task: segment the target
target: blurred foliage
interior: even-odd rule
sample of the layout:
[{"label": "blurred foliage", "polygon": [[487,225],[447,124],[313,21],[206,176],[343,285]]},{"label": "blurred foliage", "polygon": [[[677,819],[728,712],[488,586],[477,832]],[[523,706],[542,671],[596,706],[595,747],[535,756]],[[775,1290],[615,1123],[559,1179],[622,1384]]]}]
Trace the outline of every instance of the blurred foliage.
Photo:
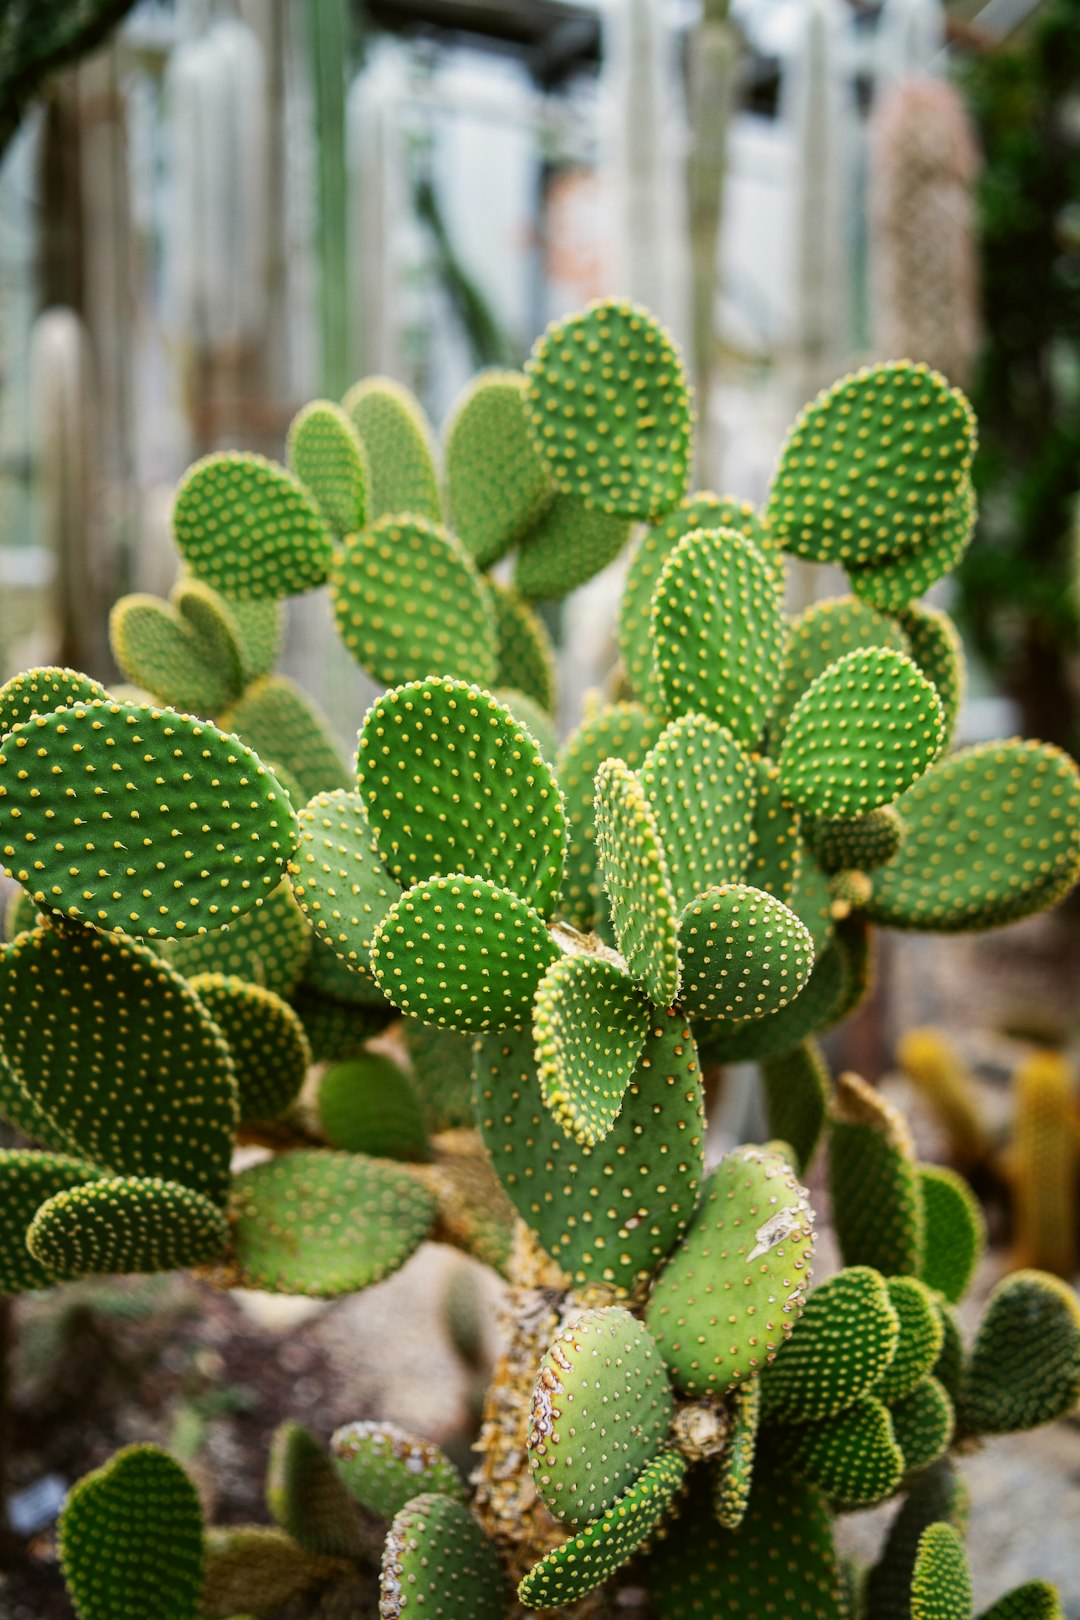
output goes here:
[{"label": "blurred foliage", "polygon": [[981,263],[986,341],[972,400],[980,423],[980,448],[973,471],[980,502],[980,534],[958,573],[960,617],[981,658],[1021,707],[1025,728],[1076,753],[1080,747],[1080,720],[1071,669],[1080,640],[1080,612],[1074,587],[1073,536],[1080,479],[1080,0],[1050,0],[1015,45],[986,52],[971,63],[965,81],[985,154],[980,190]]},{"label": "blurred foliage", "polygon": [[99,46],[133,6],[136,0],[0,0],[0,155],[8,146],[29,104],[47,76]]}]

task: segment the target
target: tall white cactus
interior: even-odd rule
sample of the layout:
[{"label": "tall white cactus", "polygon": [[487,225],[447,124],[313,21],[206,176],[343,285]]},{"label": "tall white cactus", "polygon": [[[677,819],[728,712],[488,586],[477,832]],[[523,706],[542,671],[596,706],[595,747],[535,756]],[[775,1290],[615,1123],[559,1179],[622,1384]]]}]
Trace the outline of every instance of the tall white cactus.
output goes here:
[{"label": "tall white cactus", "polygon": [[914,76],[940,71],[945,43],[945,14],[942,0],[884,0],[876,27],[874,57],[875,97],[882,95],[893,85]]}]

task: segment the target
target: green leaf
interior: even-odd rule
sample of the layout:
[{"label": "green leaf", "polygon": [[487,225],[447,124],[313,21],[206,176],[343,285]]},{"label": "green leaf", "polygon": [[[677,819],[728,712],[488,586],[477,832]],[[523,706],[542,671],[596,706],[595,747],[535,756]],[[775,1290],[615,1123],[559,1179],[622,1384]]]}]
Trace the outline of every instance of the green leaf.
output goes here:
[{"label": "green leaf", "polygon": [[426,1493],[413,1498],[394,1518],[386,1542],[382,1561],[380,1614],[393,1620],[405,1612],[406,1604],[421,1613],[427,1609],[441,1620],[505,1620],[509,1598],[506,1579],[496,1551],[466,1507],[444,1494]]},{"label": "green leaf", "polygon": [[540,1085],[545,1103],[568,1135],[590,1146],[605,1137],[617,1117],[627,1086],[637,1065],[651,1022],[651,1010],[624,970],[604,957],[576,953],[556,959],[547,970],[536,992],[533,1025]]},{"label": "green leaf", "polygon": [[367,1510],[385,1520],[391,1520],[418,1494],[417,1486],[462,1502],[466,1500],[465,1487],[457,1470],[437,1445],[408,1433],[390,1422],[365,1421],[348,1423],[336,1431],[330,1441],[331,1461],[348,1493]]},{"label": "green leaf", "polygon": [[366,521],[367,491],[372,478],[364,449],[353,422],[339,406],[327,400],[315,400],[303,407],[290,424],[287,440],[287,459],[289,467],[311,495],[328,527],[337,534],[348,534],[360,529]]},{"label": "green leaf", "polygon": [[673,507],[685,494],[690,472],[692,421],[689,391],[679,354],[667,332],[642,307],[619,300],[596,301],[581,313],[551,325],[535,344],[526,371],[528,382],[526,405],[534,446],[547,458],[549,475],[564,493],[581,498],[606,513],[651,520]]},{"label": "green leaf", "polygon": [[973,1609],[971,1576],[961,1536],[954,1526],[946,1523],[929,1525],[920,1538],[913,1574],[911,1594],[911,1620],[971,1620]]},{"label": "green leaf", "polygon": [[306,1551],[320,1555],[348,1558],[362,1557],[367,1550],[354,1501],[322,1444],[306,1429],[296,1422],[284,1422],[276,1429],[271,1445],[266,1484],[267,1503],[275,1520]]},{"label": "green leaf", "polygon": [[60,1270],[45,1264],[29,1251],[26,1241],[27,1231],[38,1209],[57,1194],[101,1177],[102,1172],[84,1160],[67,1155],[19,1150],[0,1150],[0,1294],[17,1294],[46,1288],[62,1279]]},{"label": "green leaf", "polygon": [[283,467],[254,453],[228,452],[208,455],[190,467],[178,488],[173,511],[173,533],[179,551],[195,574],[226,595],[255,599],[280,598],[304,592],[324,583],[333,557],[332,538],[317,508],[299,481]]},{"label": "green leaf", "polygon": [[389,377],[372,376],[350,388],[341,405],[361,438],[371,473],[367,521],[374,522],[386,515],[409,514],[438,523],[441,513],[431,429],[418,402],[408,390]]},{"label": "green leaf", "polygon": [[963,1178],[945,1167],[922,1165],[919,1169],[925,1228],[925,1241],[920,1277],[930,1288],[938,1291],[951,1303],[957,1303],[967,1290],[986,1244],[985,1221],[979,1203]]},{"label": "green leaf", "polygon": [[445,462],[450,521],[479,567],[489,567],[528,532],[555,494],[542,459],[534,450],[528,434],[524,398],[528,380],[521,372],[487,371],[476,378],[457,401],[445,428]]},{"label": "green leaf", "polygon": [[1080,1305],[1073,1290],[1060,1279],[1038,1271],[1023,1270],[1006,1277],[991,1293],[965,1370],[958,1406],[961,1430],[974,1434],[1011,1433],[1047,1424],[1068,1413],[1080,1399]]},{"label": "green leaf", "polygon": [[842,1270],[811,1291],[792,1334],[760,1376],[763,1416],[767,1422],[806,1423],[835,1417],[871,1390],[892,1362],[899,1340],[899,1322],[883,1278],[870,1267],[852,1267]]},{"label": "green leaf", "polygon": [[58,1192],[39,1208],[26,1234],[26,1246],[42,1266],[59,1277],[157,1272],[199,1266],[220,1256],[228,1241],[228,1227],[220,1207],[187,1186],[154,1178],[113,1178],[93,1181]]},{"label": "green leaf", "polygon": [[252,751],[208,723],[139,705],[97,702],[63,709],[20,725],[5,739],[0,757],[0,860],[39,902],[108,929],[164,937],[218,927],[247,910],[277,886],[295,842],[295,816],[283,791]]},{"label": "green leaf", "polygon": [[749,860],[756,784],[753,764],[729,732],[701,715],[686,715],[668,725],[645,758],[638,773],[659,833],[676,907],[684,908],[707,887],[740,881]]},{"label": "green leaf", "polygon": [[811,935],[793,911],[768,894],[741,884],[729,884],[708,889],[686,908],[679,922],[679,954],[683,965],[681,998],[692,1017],[727,1018],[763,1017],[774,1014],[794,1000],[809,979],[815,956]]},{"label": "green leaf", "polygon": [[601,766],[595,778],[594,812],[599,863],[610,903],[615,936],[630,973],[656,1006],[668,1006],[678,997],[680,978],[677,911],[659,831],[640,778],[620,759],[607,759]]},{"label": "green leaf", "polygon": [[305,693],[285,676],[269,675],[254,681],[235,705],[220,716],[221,727],[236,734],[263,759],[279,764],[294,777],[303,795],[312,797],[322,792],[355,786],[328,722]]},{"label": "green leaf", "polygon": [[103,1466],[81,1479],[69,1494],[60,1515],[58,1545],[61,1568],[79,1620],[145,1620],[150,1614],[165,1620],[196,1620],[204,1572],[203,1523],[198,1496],[186,1473],[166,1452],[149,1445],[134,1445],[119,1451]]},{"label": "green leaf", "polygon": [[313,1057],[301,1021],[286,1001],[271,991],[234,976],[216,973],[195,975],[187,981],[224,1036],[229,1049],[238,1090],[240,1121],[265,1121],[274,1119],[298,1097]]}]

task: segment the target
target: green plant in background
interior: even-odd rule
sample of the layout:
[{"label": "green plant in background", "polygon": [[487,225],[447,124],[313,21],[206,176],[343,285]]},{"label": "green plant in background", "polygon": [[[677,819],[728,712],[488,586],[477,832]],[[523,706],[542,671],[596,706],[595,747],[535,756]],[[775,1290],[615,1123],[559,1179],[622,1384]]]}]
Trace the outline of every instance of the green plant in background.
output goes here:
[{"label": "green plant in background", "polygon": [[[192,1266],[219,1283],[329,1298],[379,1281],[431,1236],[456,1243],[507,1274],[506,1350],[492,1373],[470,1486],[430,1444],[379,1424],[350,1425],[329,1447],[287,1423],[272,1454],[267,1501],[278,1528],[193,1533],[190,1498],[167,1457],[137,1449],[77,1486],[63,1517],[61,1554],[79,1616],[142,1614],[174,1533],[195,1576],[171,1598],[176,1620],[339,1601],[356,1614],[506,1615],[513,1603],[586,1615],[625,1583],[649,1589],[657,1614],[763,1613],[778,1580],[791,1585],[790,1611],[825,1617],[915,1612],[950,1597],[954,1575],[917,1555],[923,1528],[957,1520],[950,1448],[1057,1418],[1080,1397],[1080,1310],[1056,1279],[1025,1271],[995,1290],[970,1349],[954,1319],[984,1241],[978,1207],[958,1176],[917,1162],[904,1121],[855,1075],[832,1080],[815,1039],[855,1008],[870,982],[870,924],[952,931],[1000,925],[1054,904],[1080,870],[1080,773],[1052,746],[1014,741],[948,754],[963,675],[951,622],[916,600],[953,562],[971,527],[974,423],[964,398],[927,367],[900,362],[847,377],[809,406],[790,432],[763,510],[688,488],[693,418],[678,351],[645,310],[609,301],[548,329],[525,371],[478,378],[451,417],[439,470],[434,438],[414,400],[380,378],[303,411],[289,434],[289,467],[239,453],[205,457],[179,487],[173,527],[186,569],[169,604],[129,597],[114,610],[113,647],[132,690],[122,699],[72,671],[32,670],[0,691],[0,854],[24,892],[0,958],[0,1110],[35,1145],[1,1157],[0,1285],[13,1292],[101,1272]],[[620,620],[621,692],[556,745],[552,651],[534,605],[601,569],[638,528]],[[385,690],[364,718],[351,764],[299,689],[272,672],[282,598],[325,583],[344,643]],[[759,1062],[771,1139],[705,1167],[702,1063]],[[835,1513],[902,1497],[882,1560],[855,1601],[832,1540]],[[785,554],[844,566],[853,590],[789,621],[781,606]],[[816,1221],[802,1177],[822,1137],[843,1271],[811,1288]],[[143,1474],[160,1480],[152,1515],[129,1508]],[[235,1140],[260,1141],[267,1155],[233,1174]],[[514,587],[486,571],[513,553]]]}]

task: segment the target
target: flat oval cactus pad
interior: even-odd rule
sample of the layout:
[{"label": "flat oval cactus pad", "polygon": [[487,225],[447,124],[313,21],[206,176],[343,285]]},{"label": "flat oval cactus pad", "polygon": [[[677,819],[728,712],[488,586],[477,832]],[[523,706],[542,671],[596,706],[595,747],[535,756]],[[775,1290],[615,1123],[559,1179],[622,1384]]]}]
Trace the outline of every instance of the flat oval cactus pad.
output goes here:
[{"label": "flat oval cactus pad", "polygon": [[333,554],[332,539],[318,508],[299,481],[283,467],[255,453],[214,453],[193,464],[178,488],[173,514],[173,531],[178,549],[194,572],[217,590],[239,598],[279,598],[311,590],[325,581]]},{"label": "flat oval cactus pad", "polygon": [[384,1620],[400,1620],[400,1616],[429,1615],[440,1620],[505,1620],[509,1593],[499,1558],[474,1517],[460,1502],[442,1494],[428,1493],[416,1496],[395,1516],[385,1543],[380,1584],[380,1614]]}]

